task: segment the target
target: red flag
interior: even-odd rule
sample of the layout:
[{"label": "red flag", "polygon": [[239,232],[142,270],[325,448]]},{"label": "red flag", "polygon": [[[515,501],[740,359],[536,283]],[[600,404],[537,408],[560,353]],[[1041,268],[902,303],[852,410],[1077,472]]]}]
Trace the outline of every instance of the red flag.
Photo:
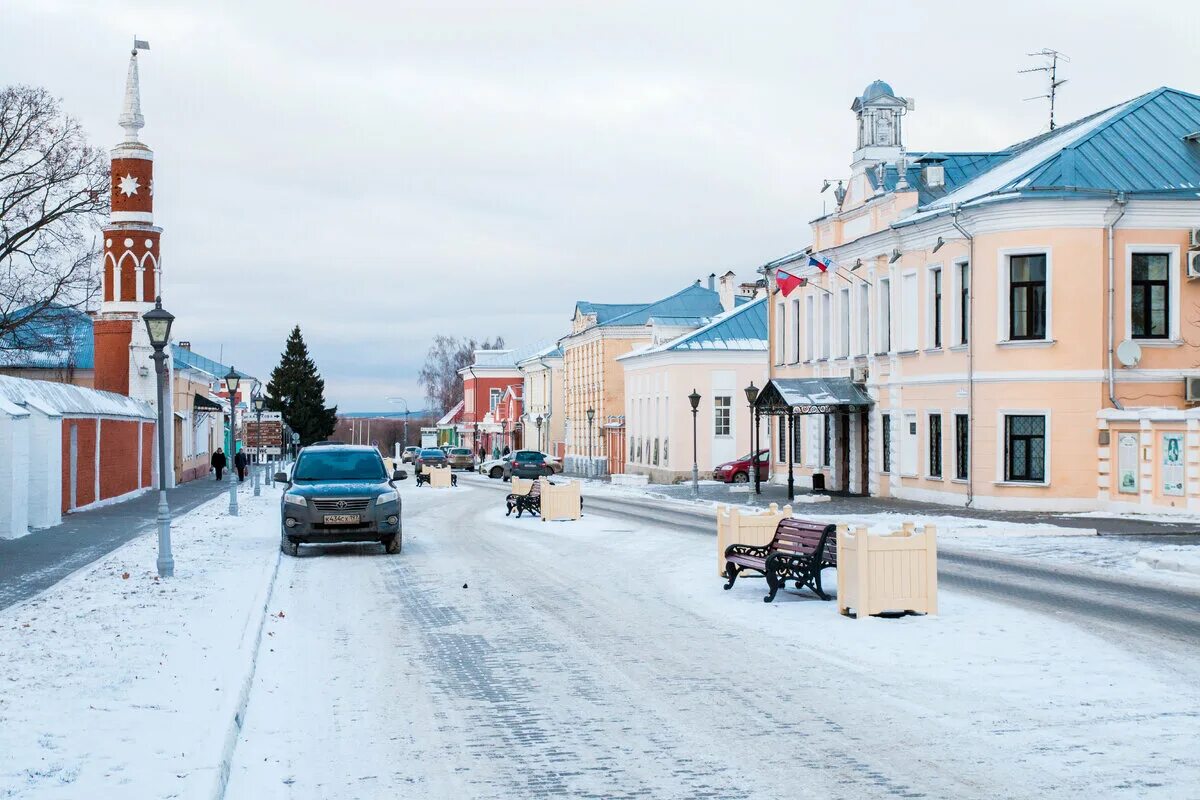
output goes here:
[{"label": "red flag", "polygon": [[799,277],[782,270],[777,270],[776,277],[777,286],[786,298],[795,288],[807,285],[807,279],[803,277]]}]

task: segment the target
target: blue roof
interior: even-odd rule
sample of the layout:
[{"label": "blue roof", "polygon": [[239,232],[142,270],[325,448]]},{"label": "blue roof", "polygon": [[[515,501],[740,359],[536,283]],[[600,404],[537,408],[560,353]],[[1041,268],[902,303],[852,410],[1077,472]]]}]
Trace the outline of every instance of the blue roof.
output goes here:
[{"label": "blue roof", "polygon": [[624,326],[644,325],[652,318],[685,318],[693,323],[716,316],[722,312],[719,294],[698,284],[693,284],[680,291],[664,299],[638,307],[620,316],[613,317],[599,325]]},{"label": "blue roof", "polygon": [[[918,190],[918,205],[925,205],[947,194],[982,173],[1012,157],[1014,150],[1007,150],[994,153],[981,152],[912,154],[905,173],[910,189]],[[922,160],[942,166],[944,170],[944,186],[929,186],[924,179],[924,168],[927,164],[913,163]],[[898,178],[897,164],[887,164],[885,170],[884,187],[887,192],[895,190]],[[866,175],[872,187],[878,188],[875,170],[867,170]]]},{"label": "blue roof", "polygon": [[576,301],[576,311],[588,315],[595,315],[597,324],[602,324],[618,316],[622,316],[645,306],[647,304],[602,304],[585,301]]},{"label": "blue roof", "polygon": [[766,351],[768,347],[767,316],[766,296],[749,301],[729,312],[723,314],[708,325],[674,340],[665,350],[741,350]]},{"label": "blue roof", "polygon": [[877,79],[867,86],[862,94],[861,99],[864,103],[883,96],[895,96],[894,91],[890,85],[881,80]]},{"label": "blue roof", "polygon": [[[77,308],[51,305],[26,324],[10,332],[0,339],[0,365],[11,368],[94,369],[94,348],[91,317]],[[10,319],[18,320],[32,313],[32,306],[11,312]]]},{"label": "blue roof", "polygon": [[[188,367],[205,373],[221,381],[230,371],[231,367],[203,356],[189,349],[181,347],[173,343],[171,346],[174,363],[178,366]],[[243,378],[248,378],[252,380],[257,380],[255,377],[239,371]]]}]

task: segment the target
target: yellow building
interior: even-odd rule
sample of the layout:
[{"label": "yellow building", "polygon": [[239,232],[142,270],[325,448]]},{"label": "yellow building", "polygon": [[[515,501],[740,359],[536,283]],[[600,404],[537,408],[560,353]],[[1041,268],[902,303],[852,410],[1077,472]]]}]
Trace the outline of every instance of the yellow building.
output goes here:
[{"label": "yellow building", "polygon": [[[712,285],[707,289],[698,282],[664,299],[649,304],[602,304],[580,301],[575,306],[571,333],[559,341],[563,354],[563,392],[564,436],[568,470],[572,470],[576,459],[605,459],[606,465],[591,467],[590,473],[623,473],[625,456],[625,393],[624,368],[617,358],[651,342],[653,329],[661,330],[676,325],[680,334],[705,323],[722,312],[719,294]],[[590,470],[580,464],[579,471]],[[715,283],[715,275],[710,277],[710,284]]]},{"label": "yellow building", "polygon": [[[762,401],[790,411],[773,426],[778,478],[791,472],[802,486],[817,476],[835,490],[981,507],[1058,511],[1141,507],[1200,511],[1200,334],[1194,314],[1200,295],[1200,96],[1162,88],[994,153],[906,152],[900,124],[913,105],[877,80],[854,102],[859,138],[848,178],[837,186],[835,212],[812,222],[812,251],[769,264],[768,273],[791,291],[775,291],[769,308],[771,376]],[[823,385],[831,402],[817,402]]]}]

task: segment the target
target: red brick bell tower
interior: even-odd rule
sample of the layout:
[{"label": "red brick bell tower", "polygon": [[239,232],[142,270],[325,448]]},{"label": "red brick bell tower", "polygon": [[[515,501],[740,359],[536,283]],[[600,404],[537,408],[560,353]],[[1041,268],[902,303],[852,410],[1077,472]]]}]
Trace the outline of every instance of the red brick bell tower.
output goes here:
[{"label": "red brick bell tower", "polygon": [[161,291],[160,228],[153,225],[153,151],[139,140],[139,131],[145,125],[140,105],[138,52],[149,45],[136,39],[129,61],[123,106],[118,122],[124,130],[124,141],[111,151],[111,219],[103,232],[102,279],[102,303],[94,324],[95,368],[94,387],[155,402],[152,364],[149,359],[150,348],[140,316],[153,307],[155,298]]}]

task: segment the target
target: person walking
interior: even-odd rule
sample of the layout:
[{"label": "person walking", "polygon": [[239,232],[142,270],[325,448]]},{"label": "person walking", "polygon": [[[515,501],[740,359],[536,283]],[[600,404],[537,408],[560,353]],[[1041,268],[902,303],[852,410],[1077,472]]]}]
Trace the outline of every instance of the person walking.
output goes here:
[{"label": "person walking", "polygon": [[222,478],[222,473],[227,465],[227,459],[222,448],[217,448],[213,455],[210,462],[212,467],[215,471],[215,479],[219,482]]},{"label": "person walking", "polygon": [[234,464],[237,471],[239,482],[244,482],[246,474],[246,470],[248,463],[248,458],[244,451],[239,450],[234,457]]}]

